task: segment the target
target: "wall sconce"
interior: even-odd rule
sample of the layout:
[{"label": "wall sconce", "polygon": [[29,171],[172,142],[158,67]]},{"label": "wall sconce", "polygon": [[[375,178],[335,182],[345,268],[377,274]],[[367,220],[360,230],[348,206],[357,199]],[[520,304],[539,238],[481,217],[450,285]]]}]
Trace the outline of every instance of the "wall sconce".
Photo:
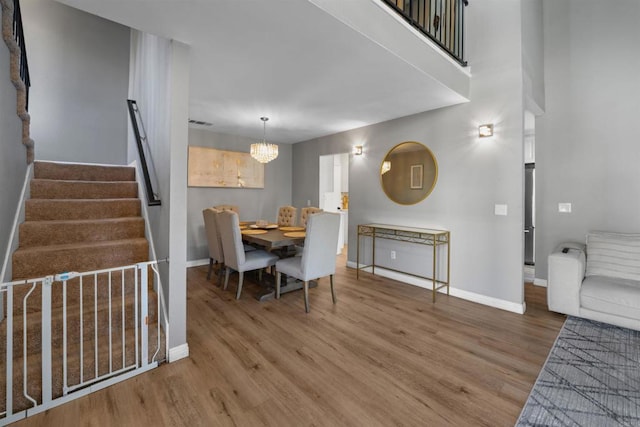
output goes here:
[{"label": "wall sconce", "polygon": [[363,147],[362,145],[358,145],[354,147],[353,153],[358,156],[363,154]]},{"label": "wall sconce", "polygon": [[493,135],[493,124],[483,124],[478,127],[479,137],[492,137]]}]

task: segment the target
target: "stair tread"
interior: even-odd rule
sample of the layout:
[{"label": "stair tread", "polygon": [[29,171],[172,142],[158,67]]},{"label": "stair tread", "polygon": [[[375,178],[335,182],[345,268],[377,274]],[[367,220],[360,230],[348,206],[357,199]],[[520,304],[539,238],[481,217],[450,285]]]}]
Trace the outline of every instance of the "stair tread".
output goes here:
[{"label": "stair tread", "polygon": [[93,164],[73,163],[66,163],[42,161],[36,161],[34,164],[34,178],[59,179],[77,179],[80,177],[87,180],[95,180],[99,179],[104,180],[120,181],[125,180],[135,180],[135,167],[124,165]]},{"label": "stair tread", "polygon": [[138,197],[138,183],[135,181],[95,181],[73,180],[32,179],[30,183],[31,199],[76,199],[74,198],[89,199],[118,198],[133,198]]},{"label": "stair tread", "polygon": [[128,244],[147,244],[147,239],[144,237],[137,237],[137,238],[114,240],[100,241],[53,245],[22,248],[17,249],[14,254],[30,252],[38,253],[39,252],[49,252],[70,249],[94,248],[99,247],[103,248]]},{"label": "stair tread", "polygon": [[59,179],[37,178],[33,178],[31,182],[41,182],[64,183],[76,183],[99,184],[105,184],[105,183],[117,185],[125,184],[136,183],[136,181],[110,181],[88,180],[65,180]]},{"label": "stair tread", "polygon": [[104,218],[86,219],[44,220],[27,220],[22,224],[48,224],[52,225],[73,224],[82,224],[103,223],[134,222],[145,221],[141,216],[128,216],[126,217]]},{"label": "stair tread", "polygon": [[32,202],[35,203],[68,203],[85,202],[89,203],[110,202],[130,202],[135,201],[139,203],[140,199],[135,197],[131,197],[127,198],[102,198],[98,199],[84,198],[68,198],[46,199],[29,199],[25,201],[28,203]]}]

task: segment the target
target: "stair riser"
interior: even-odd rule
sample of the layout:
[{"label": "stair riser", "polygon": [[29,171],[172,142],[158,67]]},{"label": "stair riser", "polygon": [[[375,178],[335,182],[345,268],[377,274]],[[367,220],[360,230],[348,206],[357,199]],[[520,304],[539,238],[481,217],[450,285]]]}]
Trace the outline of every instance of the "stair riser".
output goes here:
[{"label": "stair riser", "polygon": [[[25,202],[25,221],[20,230],[20,248],[13,254],[12,271],[14,280],[42,277],[69,271],[82,272],[129,265],[148,260],[149,245],[144,236],[144,222],[141,217],[141,203],[138,198],[138,186],[133,168],[58,164],[38,162],[34,166],[34,178],[30,184],[30,199]],[[135,319],[134,271],[126,271],[124,292],[120,272],[112,272],[111,290],[108,285],[108,275],[99,275],[95,285],[93,276],[84,277],[82,294],[83,306],[81,315],[80,304],[79,278],[68,281],[66,295],[69,386],[80,382],[80,344],[83,348],[84,381],[96,376],[94,358],[98,358],[99,376],[109,371],[109,350],[113,357],[113,370],[121,368],[123,350],[121,333],[125,333],[127,366],[135,361],[135,327],[140,324],[142,318]],[[22,384],[23,360],[29,365],[27,383],[28,393],[41,402],[41,356],[42,346],[41,285],[36,288],[23,308],[22,299],[31,286],[16,286],[14,294],[13,360],[9,362],[14,368],[14,413],[32,407],[31,403],[23,397]],[[62,396],[62,347],[63,343],[62,284],[55,281],[52,286],[52,312],[51,321],[53,398]],[[0,324],[0,412],[4,411],[6,387],[6,321]],[[148,309],[150,359],[155,349],[157,334],[157,294],[150,290]],[[23,317],[27,319],[27,341],[23,349]],[[165,359],[163,334],[159,360]],[[51,225],[33,221],[57,221]],[[97,355],[93,341],[97,335]],[[88,220],[111,219],[94,223]],[[149,279],[153,280],[153,273],[149,268]],[[84,329],[80,333],[80,321]],[[111,307],[107,304],[111,296]]]},{"label": "stair riser", "polygon": [[[23,395],[23,382],[24,360],[20,357],[16,357],[13,364],[14,378],[13,393],[14,413],[33,406]],[[28,356],[28,379],[27,386],[28,394],[35,397],[41,403],[41,359],[40,355]],[[63,384],[63,374],[62,351],[52,353],[52,393],[53,399],[62,396]],[[80,370],[79,345],[69,346],[68,357],[68,386],[79,384],[80,380]],[[83,380],[87,381],[95,377],[94,343],[88,340],[84,345]],[[103,342],[99,344],[98,375],[103,375],[109,372],[108,343]],[[121,337],[117,336],[113,341],[112,354],[112,369],[116,370],[122,368],[122,354]],[[135,352],[134,335],[128,333],[126,337],[125,366],[129,366],[135,362]],[[149,361],[151,361],[157,348],[157,324],[149,324]],[[0,412],[5,411],[6,382],[4,375],[0,375]],[[161,330],[161,342],[156,360],[162,360],[166,358],[164,334]],[[6,372],[4,359],[0,357],[0,372]]]},{"label": "stair riser", "polygon": [[19,234],[19,243],[21,248],[38,246],[42,246],[95,241],[118,240],[140,237],[145,237],[145,226],[144,221],[141,217],[133,219],[124,219],[117,221],[110,220],[106,221],[88,221],[79,223],[67,222],[62,223],[50,222],[25,222],[20,225]]},{"label": "stair riser", "polygon": [[34,178],[39,179],[73,180],[92,181],[135,181],[135,169],[131,167],[90,165],[53,163],[47,162],[34,162]]},{"label": "stair riser", "polygon": [[[27,335],[27,343],[26,350],[29,355],[40,353],[42,348],[41,344],[41,317],[37,315],[30,315],[26,317],[28,322]],[[69,308],[67,319],[67,341],[69,345],[77,344],[81,341],[80,326],[80,317],[79,306],[74,309]],[[52,334],[52,347],[55,348],[63,346],[63,323],[62,310],[53,313],[51,322]],[[83,327],[82,335],[84,340],[93,339],[96,329],[92,302],[86,306],[82,321]],[[97,333],[100,340],[108,341],[109,329],[109,311],[107,307],[102,308],[98,307],[97,324]],[[24,324],[22,318],[16,319],[14,321],[14,357],[22,357],[24,350],[23,340]],[[121,301],[113,302],[111,313],[111,324],[112,334],[122,330],[122,308]],[[133,330],[135,323],[133,298],[125,304],[125,330]],[[149,322],[156,322],[157,304],[156,293],[149,294],[148,314]],[[0,355],[6,351],[6,342],[0,342]]]},{"label": "stair riser", "polygon": [[36,199],[28,199],[25,204],[25,221],[69,220],[94,219],[114,218],[131,217],[140,216],[141,212],[141,207],[139,199],[105,200],[58,200]]},{"label": "stair riser", "polygon": [[42,180],[32,179],[30,189],[31,198],[36,199],[103,199],[126,198],[137,198],[137,182],[100,182],[66,181]]},{"label": "stair riser", "polygon": [[35,278],[70,271],[91,271],[133,264],[147,260],[149,249],[147,240],[140,240],[133,242],[117,245],[77,248],[69,248],[54,250],[42,250],[37,253],[16,251],[13,255],[12,270],[14,280]]}]

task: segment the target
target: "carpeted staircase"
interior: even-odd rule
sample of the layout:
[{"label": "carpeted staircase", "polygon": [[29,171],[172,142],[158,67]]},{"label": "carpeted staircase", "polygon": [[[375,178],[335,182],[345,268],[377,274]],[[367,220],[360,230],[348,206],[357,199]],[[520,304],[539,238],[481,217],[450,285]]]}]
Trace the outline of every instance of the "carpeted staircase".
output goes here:
[{"label": "carpeted staircase", "polygon": [[[149,244],[145,237],[145,223],[142,217],[134,168],[124,167],[34,162],[34,179],[30,183],[31,198],[25,202],[25,221],[19,228],[19,248],[14,252],[12,262],[13,280],[35,278],[71,271],[84,272],[128,265],[149,260]],[[66,293],[67,315],[68,387],[96,377],[96,366],[99,377],[135,362],[134,310],[135,306],[135,273],[130,270],[92,275],[81,280],[77,278],[68,281]],[[31,290],[31,285],[19,285],[14,292],[14,361],[14,413],[33,406],[23,395],[23,366],[26,351],[28,370],[27,387],[29,394],[41,403],[41,287],[36,287],[23,306],[23,297]],[[62,396],[63,318],[63,287],[61,282],[53,282],[52,293],[53,398]],[[157,295],[149,286],[149,352],[152,357],[157,347]],[[6,321],[0,325],[0,413],[5,410],[5,383]],[[24,329],[23,313],[27,324],[26,350],[22,346]],[[164,360],[164,343],[162,342],[157,360]],[[152,284],[153,273],[149,268],[149,277]],[[81,367],[80,354],[84,357]]]}]

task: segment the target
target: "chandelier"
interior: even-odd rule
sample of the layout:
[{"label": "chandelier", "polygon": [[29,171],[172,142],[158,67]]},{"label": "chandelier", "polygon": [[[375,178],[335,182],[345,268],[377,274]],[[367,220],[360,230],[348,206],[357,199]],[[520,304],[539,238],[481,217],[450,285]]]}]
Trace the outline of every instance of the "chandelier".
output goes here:
[{"label": "chandelier", "polygon": [[266,141],[266,122],[269,120],[268,117],[262,117],[260,118],[263,122],[263,140],[259,143],[255,143],[251,144],[250,151],[250,155],[260,163],[267,163],[277,158],[278,154],[278,147],[276,144],[268,143]]}]

